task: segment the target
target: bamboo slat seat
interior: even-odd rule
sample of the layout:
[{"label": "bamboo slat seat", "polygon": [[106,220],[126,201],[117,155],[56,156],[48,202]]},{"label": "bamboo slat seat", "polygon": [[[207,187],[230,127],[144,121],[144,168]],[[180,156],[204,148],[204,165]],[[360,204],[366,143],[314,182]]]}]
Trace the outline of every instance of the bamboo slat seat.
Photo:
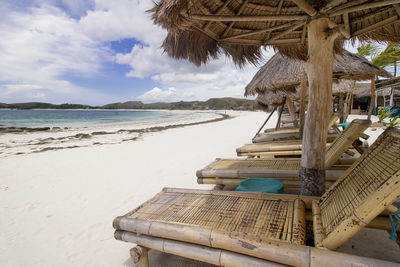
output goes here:
[{"label": "bamboo slat seat", "polygon": [[[157,228],[164,225],[172,230],[174,225],[189,227],[193,226],[202,228],[202,235],[211,235],[213,230],[224,231],[237,235],[244,235],[255,236],[288,243],[305,244],[305,205],[301,199],[281,199],[255,194],[246,195],[233,192],[197,191],[166,188],[143,206],[128,214],[115,220],[114,225],[117,229],[134,232],[138,231],[138,226],[146,228],[145,234],[156,234]],[[209,236],[203,240],[192,240],[200,244],[210,245]]]},{"label": "bamboo slat seat", "polygon": [[[196,173],[197,175],[199,184],[213,184],[236,185],[243,179],[260,177],[269,178],[278,178],[284,183],[285,187],[300,187],[300,182],[298,179],[298,172],[301,167],[301,159],[297,158],[278,158],[274,159],[252,158],[240,158],[238,159],[218,159]],[[343,154],[364,131],[370,124],[371,120],[353,120],[351,124],[342,132],[326,150],[325,165],[327,170],[326,174],[327,178],[326,184],[328,188],[348,167],[348,165],[334,165]]]},{"label": "bamboo slat seat", "polygon": [[[225,257],[238,257],[237,253],[243,256],[242,261],[249,263],[249,257],[253,257],[258,266],[278,266],[269,264],[275,263],[296,266],[344,266],[398,266],[393,263],[331,251],[337,249],[386,209],[392,208],[392,204],[400,195],[400,129],[388,128],[370,148],[321,198],[291,195],[279,195],[262,193],[214,191],[167,188],[147,202],[125,215],[115,219],[113,225],[116,230],[115,239],[136,243],[141,246],[196,259],[223,266]],[[312,207],[315,247],[305,246],[305,208]]]},{"label": "bamboo slat seat", "polygon": [[[296,129],[279,129],[275,131],[267,131],[263,133],[257,134],[259,135],[252,139],[253,143],[257,143],[270,141],[287,140],[300,139],[299,128],[294,128]],[[328,129],[332,128],[335,124],[338,119],[338,117],[336,114],[332,114],[329,121],[328,122]],[[336,137],[336,134],[329,134],[329,139],[332,140],[332,138]]]}]

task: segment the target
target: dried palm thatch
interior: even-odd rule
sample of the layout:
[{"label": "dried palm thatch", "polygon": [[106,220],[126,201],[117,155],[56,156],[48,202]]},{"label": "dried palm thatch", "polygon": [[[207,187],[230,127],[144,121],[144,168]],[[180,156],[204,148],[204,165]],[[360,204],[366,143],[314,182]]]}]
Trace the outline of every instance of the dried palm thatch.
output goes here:
[{"label": "dried palm thatch", "polygon": [[[263,93],[259,93],[254,101],[254,108],[262,110],[269,112],[275,107],[280,106],[285,103],[285,99],[288,98],[295,102],[300,100],[300,85],[295,86],[284,87],[284,89],[276,90],[267,90]],[[343,93],[355,92],[355,80],[336,80],[332,85],[332,91],[333,95]]]},{"label": "dried palm thatch", "polygon": [[[290,58],[279,53],[276,53],[256,74],[250,83],[245,87],[245,95],[255,95],[256,93],[261,94],[269,90],[275,91],[280,90],[285,90],[288,94],[291,92],[296,92],[295,88],[302,82],[300,81],[307,79],[306,66],[306,62],[299,60]],[[346,51],[345,51],[340,55],[336,55],[333,68],[333,79],[336,80],[340,79],[347,80],[367,80],[372,79],[376,76],[391,77],[389,73],[383,69],[373,64],[363,57]],[[343,87],[349,87],[349,83],[342,83],[332,90],[343,90]]]},{"label": "dried palm thatch", "polygon": [[[344,0],[321,1],[289,0],[272,0],[268,1],[254,0],[160,0],[150,11],[155,23],[167,29],[169,33],[163,44],[165,50],[171,57],[187,59],[198,65],[221,54],[230,55],[235,63],[242,65],[248,62],[255,63],[260,59],[261,47],[271,45],[283,54],[300,59],[306,59],[308,34],[306,25],[311,17],[323,16],[331,18],[331,28],[341,32],[343,36],[353,41],[357,40],[371,40],[400,42],[399,18],[400,14],[400,7],[397,0],[386,0],[382,1],[368,0],[364,1]],[[341,52],[342,44],[345,38],[341,37],[335,43],[335,52]]]},{"label": "dried palm thatch", "polygon": [[[359,83],[361,84],[356,84],[356,85],[353,92],[354,95],[359,98],[364,97],[371,97],[371,85],[367,83]],[[394,94],[394,96],[400,96],[400,90],[395,89]]]}]

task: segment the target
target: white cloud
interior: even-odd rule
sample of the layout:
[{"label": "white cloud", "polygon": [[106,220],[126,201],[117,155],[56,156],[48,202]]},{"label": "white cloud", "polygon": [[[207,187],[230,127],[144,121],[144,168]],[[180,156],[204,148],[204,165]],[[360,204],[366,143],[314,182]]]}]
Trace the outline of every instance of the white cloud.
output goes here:
[{"label": "white cloud", "polygon": [[189,92],[185,92],[179,91],[174,88],[169,88],[165,90],[163,90],[157,87],[154,88],[139,96],[138,99],[147,103],[152,102],[175,102],[179,101],[184,100],[191,97],[193,95]]}]

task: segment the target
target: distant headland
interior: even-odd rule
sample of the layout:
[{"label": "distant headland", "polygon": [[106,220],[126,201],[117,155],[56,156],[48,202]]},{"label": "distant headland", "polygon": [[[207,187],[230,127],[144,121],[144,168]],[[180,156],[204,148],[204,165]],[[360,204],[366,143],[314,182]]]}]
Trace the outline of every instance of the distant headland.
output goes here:
[{"label": "distant headland", "polygon": [[78,104],[71,104],[67,103],[63,104],[55,104],[39,102],[15,103],[10,104],[0,103],[0,109],[156,109],[179,110],[222,110],[226,109],[235,110],[253,110],[253,100],[226,97],[228,98],[212,98],[206,101],[182,101],[169,103],[161,102],[145,104],[140,101],[131,101],[120,103],[122,102],[108,104],[101,106],[94,106]]}]

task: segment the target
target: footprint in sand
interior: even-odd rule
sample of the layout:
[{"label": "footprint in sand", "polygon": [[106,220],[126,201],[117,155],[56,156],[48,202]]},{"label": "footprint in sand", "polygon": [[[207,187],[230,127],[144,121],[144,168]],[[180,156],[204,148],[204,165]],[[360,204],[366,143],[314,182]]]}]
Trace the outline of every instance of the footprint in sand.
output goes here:
[{"label": "footprint in sand", "polygon": [[10,188],[8,186],[2,185],[1,187],[0,185],[0,190],[2,191],[6,191]]}]

